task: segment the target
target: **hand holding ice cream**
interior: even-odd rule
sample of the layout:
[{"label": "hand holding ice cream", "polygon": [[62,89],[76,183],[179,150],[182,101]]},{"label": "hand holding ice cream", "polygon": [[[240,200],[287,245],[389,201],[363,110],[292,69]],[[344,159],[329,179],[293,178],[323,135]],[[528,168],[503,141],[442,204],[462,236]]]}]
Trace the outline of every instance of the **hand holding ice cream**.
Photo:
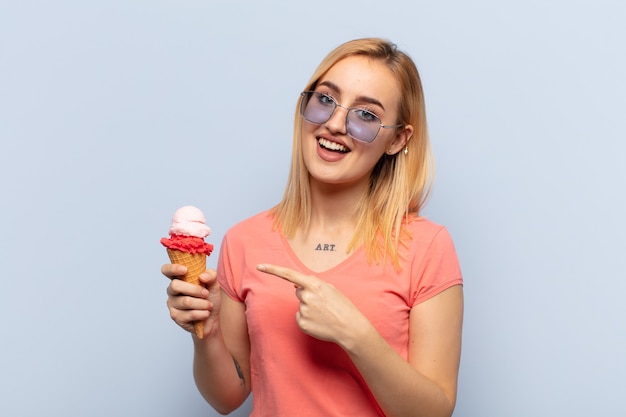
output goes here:
[{"label": "hand holding ice cream", "polygon": [[[204,238],[208,236],[211,232],[210,228],[206,225],[206,220],[204,215],[201,210],[193,206],[185,206],[178,209],[174,214],[169,230],[170,238],[161,238],[161,244],[167,248],[168,255],[172,263],[185,265],[187,268],[187,272],[182,278],[183,280],[200,286],[199,275],[206,271],[206,257],[210,255],[213,250],[213,245],[205,242]],[[203,321],[196,321],[194,324],[194,331],[199,338],[203,337]]]}]

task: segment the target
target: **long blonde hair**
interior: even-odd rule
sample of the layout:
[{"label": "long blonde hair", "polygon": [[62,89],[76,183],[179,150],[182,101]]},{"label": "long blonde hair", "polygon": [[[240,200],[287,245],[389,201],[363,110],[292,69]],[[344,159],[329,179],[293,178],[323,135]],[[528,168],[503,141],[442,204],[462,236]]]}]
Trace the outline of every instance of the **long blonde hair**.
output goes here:
[{"label": "long blonde hair", "polygon": [[[394,155],[383,154],[370,175],[370,185],[355,208],[358,221],[355,233],[349,246],[348,252],[364,243],[368,259],[377,261],[389,255],[394,265],[399,266],[398,246],[401,242],[403,222],[408,221],[410,216],[418,216],[426,201],[430,190],[434,169],[427,128],[424,97],[419,73],[412,59],[405,53],[397,49],[396,45],[386,40],[377,38],[365,38],[346,42],[330,52],[317,68],[303,91],[314,90],[321,77],[337,62],[350,56],[365,56],[384,63],[396,78],[402,94],[399,105],[399,123],[413,125],[414,131],[404,150]],[[283,199],[273,210],[275,228],[281,228],[287,238],[293,237],[299,229],[308,231],[311,214],[311,192],[308,172],[304,163],[301,146],[301,136],[302,118],[299,113],[299,102],[295,114],[291,169]]]}]

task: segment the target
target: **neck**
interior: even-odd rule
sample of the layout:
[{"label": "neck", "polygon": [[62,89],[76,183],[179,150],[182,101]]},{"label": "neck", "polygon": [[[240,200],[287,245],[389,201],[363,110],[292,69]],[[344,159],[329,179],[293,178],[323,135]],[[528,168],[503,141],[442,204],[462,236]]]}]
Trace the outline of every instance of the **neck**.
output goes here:
[{"label": "neck", "polygon": [[358,203],[362,197],[364,188],[351,186],[346,187],[324,184],[312,184],[311,195],[312,210],[311,225],[311,229],[344,229],[348,228],[353,230],[356,225],[357,219],[355,211]]}]

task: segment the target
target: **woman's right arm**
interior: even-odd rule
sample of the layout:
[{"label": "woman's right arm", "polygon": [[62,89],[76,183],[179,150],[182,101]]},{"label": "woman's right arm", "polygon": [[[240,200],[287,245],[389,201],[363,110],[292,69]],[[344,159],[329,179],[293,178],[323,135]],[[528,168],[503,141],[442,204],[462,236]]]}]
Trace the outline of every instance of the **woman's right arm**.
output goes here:
[{"label": "woman's right arm", "polygon": [[[250,393],[250,346],[245,315],[245,306],[224,294],[220,289],[215,271],[211,269],[199,276],[205,287],[190,284],[175,278],[184,274],[184,266],[171,264],[163,266],[162,273],[172,280],[168,288],[168,306],[172,319],[183,328],[192,334],[194,346],[194,376],[198,389],[209,404],[222,414],[226,414],[236,409],[243,403]],[[193,330],[194,320],[205,320],[203,339],[198,339]]]}]

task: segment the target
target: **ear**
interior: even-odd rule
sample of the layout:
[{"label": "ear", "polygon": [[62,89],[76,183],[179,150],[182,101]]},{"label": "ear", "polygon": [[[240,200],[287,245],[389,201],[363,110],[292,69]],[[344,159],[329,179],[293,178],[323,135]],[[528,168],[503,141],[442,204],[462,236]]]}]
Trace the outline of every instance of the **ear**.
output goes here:
[{"label": "ear", "polygon": [[401,151],[407,145],[413,134],[414,130],[412,125],[406,125],[400,129],[388,147],[387,154],[394,155]]}]

